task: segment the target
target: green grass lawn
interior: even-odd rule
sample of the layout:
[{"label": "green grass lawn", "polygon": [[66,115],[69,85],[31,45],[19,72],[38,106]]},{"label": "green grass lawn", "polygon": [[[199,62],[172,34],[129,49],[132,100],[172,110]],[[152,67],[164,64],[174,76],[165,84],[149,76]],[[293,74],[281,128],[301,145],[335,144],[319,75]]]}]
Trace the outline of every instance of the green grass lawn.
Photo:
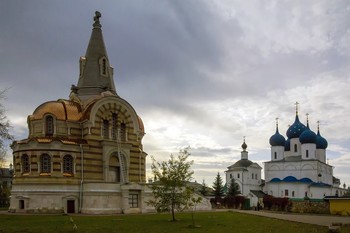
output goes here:
[{"label": "green grass lawn", "polygon": [[60,215],[0,215],[0,233],[43,233],[70,232],[93,233],[97,232],[102,233],[106,232],[111,233],[171,233],[203,232],[224,233],[234,232],[237,233],[252,233],[261,232],[268,233],[272,232],[281,233],[299,233],[328,232],[328,228],[324,227],[280,220],[233,212],[201,212],[195,214],[196,224],[201,226],[197,228],[188,227],[192,224],[190,213],[181,213],[176,215],[179,221],[173,222],[170,221],[171,216],[167,214],[129,215],[103,216],[86,216],[76,215],[72,216],[74,221],[78,227],[77,231],[73,231],[73,225],[70,221],[71,216]]}]

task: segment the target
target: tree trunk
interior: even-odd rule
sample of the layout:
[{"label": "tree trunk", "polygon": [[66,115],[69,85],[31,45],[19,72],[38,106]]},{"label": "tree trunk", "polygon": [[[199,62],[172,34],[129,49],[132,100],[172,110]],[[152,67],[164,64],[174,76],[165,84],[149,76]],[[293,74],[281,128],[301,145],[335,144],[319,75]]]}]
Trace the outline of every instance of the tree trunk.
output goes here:
[{"label": "tree trunk", "polygon": [[172,202],[172,210],[171,208],[172,212],[172,221],[176,221],[175,218],[174,204]]}]

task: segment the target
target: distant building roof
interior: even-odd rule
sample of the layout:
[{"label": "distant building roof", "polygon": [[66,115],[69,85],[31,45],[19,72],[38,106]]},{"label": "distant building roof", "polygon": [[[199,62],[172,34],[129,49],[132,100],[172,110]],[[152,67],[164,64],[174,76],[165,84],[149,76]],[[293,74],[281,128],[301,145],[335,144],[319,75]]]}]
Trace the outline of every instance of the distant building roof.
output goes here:
[{"label": "distant building roof", "polygon": [[263,191],[259,190],[250,190],[250,192],[254,195],[259,198],[262,198],[267,195],[267,193],[266,195]]}]

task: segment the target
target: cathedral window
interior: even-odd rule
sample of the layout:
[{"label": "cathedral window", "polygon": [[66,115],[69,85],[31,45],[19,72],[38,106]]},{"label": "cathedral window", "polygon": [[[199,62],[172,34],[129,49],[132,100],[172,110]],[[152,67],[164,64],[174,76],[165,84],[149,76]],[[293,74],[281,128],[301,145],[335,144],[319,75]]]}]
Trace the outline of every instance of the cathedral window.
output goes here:
[{"label": "cathedral window", "polygon": [[297,144],[295,144],[294,147],[294,152],[295,152],[299,151],[297,149]]},{"label": "cathedral window", "polygon": [[132,208],[138,208],[138,194],[129,194],[129,207]]},{"label": "cathedral window", "polygon": [[22,165],[22,173],[28,173],[30,170],[29,156],[27,154],[23,154],[25,155],[22,155],[21,159]]},{"label": "cathedral window", "polygon": [[54,120],[52,116],[47,116],[45,120],[45,135],[48,136],[52,136],[54,132]]},{"label": "cathedral window", "polygon": [[103,59],[102,62],[102,74],[105,75],[106,75],[106,59]]},{"label": "cathedral window", "polygon": [[51,157],[47,154],[42,154],[41,157],[41,173],[51,173]]},{"label": "cathedral window", "polygon": [[102,133],[104,138],[107,138],[105,139],[109,138],[109,121],[107,120],[103,120],[103,127],[102,129],[103,133]]},{"label": "cathedral window", "polygon": [[117,123],[118,117],[116,113],[113,113],[112,116],[112,133],[111,131],[112,135],[112,139],[115,140],[117,139]]},{"label": "cathedral window", "polygon": [[105,76],[107,76],[108,73],[107,68],[108,70],[108,65],[106,57],[103,57],[99,59],[100,73],[100,75]]},{"label": "cathedral window", "polygon": [[65,155],[63,158],[63,173],[73,174],[73,157],[70,155]]},{"label": "cathedral window", "polygon": [[289,194],[289,192],[287,188],[285,191],[285,196],[288,196]]},{"label": "cathedral window", "polygon": [[118,156],[119,157],[117,153],[116,153],[112,155],[109,160],[109,168],[108,181],[118,183],[120,183],[121,179],[121,175],[120,174],[121,172],[119,160]]},{"label": "cathedral window", "polygon": [[125,123],[121,123],[120,130],[120,137],[121,141],[125,142],[127,137],[126,136],[126,125]]}]

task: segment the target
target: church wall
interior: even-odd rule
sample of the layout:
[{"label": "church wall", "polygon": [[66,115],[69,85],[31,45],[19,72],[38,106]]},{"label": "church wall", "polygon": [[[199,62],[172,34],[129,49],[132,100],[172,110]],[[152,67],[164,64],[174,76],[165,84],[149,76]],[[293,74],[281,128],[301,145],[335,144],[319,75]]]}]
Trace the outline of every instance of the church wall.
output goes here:
[{"label": "church wall", "polygon": [[280,160],[282,160],[284,157],[284,146],[274,146],[272,147],[271,148],[271,161]]},{"label": "church wall", "polygon": [[[34,184],[27,184],[24,183],[13,186],[11,201],[9,211],[12,212],[42,213],[60,213],[67,212],[67,200],[75,200],[75,212],[78,212],[79,185],[65,184],[54,184],[50,183]],[[20,207],[21,203],[19,202],[23,202],[24,204],[23,208]]]},{"label": "church wall", "polygon": [[271,182],[267,184],[266,185],[266,190],[265,190],[267,194],[272,195],[276,197],[300,198],[304,198],[307,191],[307,193],[308,197],[310,194],[308,186],[308,184],[304,184],[299,182],[275,182],[271,183]]},{"label": "church wall", "polygon": [[290,152],[289,156],[300,156],[301,154],[301,144],[299,140],[299,138],[292,138],[290,141]]},{"label": "church wall", "polygon": [[[326,168],[323,164],[318,161],[314,160],[310,161],[305,160],[296,162],[265,162],[265,177],[266,181],[270,181],[271,179],[276,178],[283,179],[288,176],[292,176],[297,179],[308,178],[315,182],[321,181],[319,180],[318,175],[321,171],[322,167]],[[330,180],[331,174],[325,174],[322,181],[323,181],[326,183]],[[329,171],[328,167],[326,171]]]},{"label": "church wall", "polygon": [[317,158],[317,159],[324,163],[326,163],[326,156],[325,149],[318,149],[316,150]]},{"label": "church wall", "polygon": [[306,143],[308,144],[302,144],[301,149],[301,151],[302,159],[307,160],[313,159],[317,159],[316,154],[316,144]]}]

